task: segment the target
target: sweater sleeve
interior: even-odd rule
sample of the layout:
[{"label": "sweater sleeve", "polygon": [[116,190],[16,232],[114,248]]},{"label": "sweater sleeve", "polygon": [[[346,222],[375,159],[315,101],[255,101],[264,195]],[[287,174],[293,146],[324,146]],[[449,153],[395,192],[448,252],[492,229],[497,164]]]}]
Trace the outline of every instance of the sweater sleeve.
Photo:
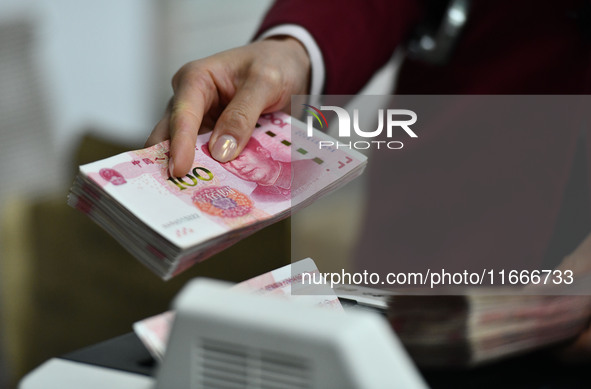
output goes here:
[{"label": "sweater sleeve", "polygon": [[285,24],[299,25],[310,33],[321,51],[325,69],[324,94],[355,94],[364,86],[374,73],[388,61],[397,47],[407,38],[420,18],[422,12],[421,1],[413,0],[353,0],[345,2],[341,0],[317,0],[313,2],[306,2],[294,0],[278,0],[267,13],[258,31],[257,36],[274,27]]}]

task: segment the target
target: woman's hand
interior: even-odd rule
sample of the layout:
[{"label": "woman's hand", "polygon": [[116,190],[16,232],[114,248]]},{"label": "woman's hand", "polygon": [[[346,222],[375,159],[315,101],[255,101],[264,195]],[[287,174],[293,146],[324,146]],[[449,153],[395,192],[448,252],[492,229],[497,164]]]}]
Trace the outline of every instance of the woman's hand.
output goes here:
[{"label": "woman's hand", "polygon": [[171,138],[169,169],[170,175],[181,176],[188,172],[194,159],[196,138],[199,131],[213,130],[209,143],[210,151],[213,157],[222,163],[236,158],[249,140],[258,118],[263,113],[281,110],[289,107],[292,94],[307,94],[310,70],[310,61],[306,51],[299,41],[290,37],[275,37],[270,39],[259,41],[185,64],[174,76],[172,82],[174,94],[163,117],[155,127],[146,142],[147,147]]}]

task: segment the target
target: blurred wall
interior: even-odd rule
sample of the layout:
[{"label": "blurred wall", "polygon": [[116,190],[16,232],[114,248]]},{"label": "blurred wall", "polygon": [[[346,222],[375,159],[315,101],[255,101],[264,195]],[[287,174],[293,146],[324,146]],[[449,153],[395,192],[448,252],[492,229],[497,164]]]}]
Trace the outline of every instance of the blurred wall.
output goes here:
[{"label": "blurred wall", "polygon": [[[51,149],[53,157],[59,162],[58,170],[50,174],[63,182],[64,176],[63,170],[78,136],[89,127],[100,128],[103,134],[114,139],[141,145],[160,116],[171,93],[170,80],[175,71],[186,62],[247,42],[252,35],[260,18],[269,4],[270,0],[231,1],[197,0],[105,0],[98,2],[71,0],[0,0],[0,24],[22,19],[30,22],[32,38],[30,46],[34,69],[40,77],[38,86],[48,110],[47,124],[39,131],[48,133],[48,140],[43,146]],[[32,153],[38,150],[21,150]]]},{"label": "blurred wall", "polygon": [[[155,40],[156,1],[137,0],[89,2],[72,0],[1,0],[0,5],[0,24],[16,20],[25,20],[29,22],[33,39],[30,43],[32,65],[39,77],[39,92],[43,95],[49,116],[46,130],[51,142],[44,147],[51,147],[55,157],[60,163],[59,169],[63,169],[66,158],[79,133],[89,125],[100,126],[108,135],[119,139],[134,140],[144,135],[157,116],[154,112],[157,88],[154,81],[157,77],[155,63],[158,48],[154,44]],[[59,171],[56,176],[63,178],[63,173]],[[30,153],[36,150],[22,150]]]}]

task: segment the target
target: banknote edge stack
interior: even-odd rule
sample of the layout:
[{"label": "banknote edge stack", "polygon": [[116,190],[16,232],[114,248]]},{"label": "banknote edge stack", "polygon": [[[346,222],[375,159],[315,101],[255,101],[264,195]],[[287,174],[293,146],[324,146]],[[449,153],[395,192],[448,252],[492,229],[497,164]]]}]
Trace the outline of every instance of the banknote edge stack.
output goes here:
[{"label": "banknote edge stack", "polygon": [[[260,275],[229,287],[240,292],[271,296],[275,298],[286,298],[293,302],[335,311],[343,312],[342,306],[333,290],[327,284],[313,284],[304,286],[302,282],[302,273],[315,273],[320,276],[317,266],[312,258],[306,258],[296,262]],[[175,317],[175,312],[170,310],[144,319],[134,323],[133,328],[135,333],[155,360],[161,362],[164,358],[168,339]],[[302,293],[302,288],[306,289],[308,293]],[[278,295],[277,290],[286,292]],[[293,293],[294,288],[299,292]],[[271,285],[266,283],[272,280]]]},{"label": "banknote edge stack", "polygon": [[[106,231],[128,251],[142,263],[164,280],[169,279],[195,264],[204,260],[258,231],[276,222],[284,219],[313,202],[317,199],[337,190],[363,173],[368,158],[355,150],[340,149],[343,155],[354,156],[359,163],[356,167],[338,179],[327,183],[318,191],[292,205],[290,208],[261,220],[198,243],[185,250],[177,246],[141,221],[139,217],[125,207],[82,172],[82,168],[91,164],[81,166],[68,195],[68,205],[83,212],[92,220]],[[314,138],[329,141],[335,140],[314,128]],[[290,117],[292,126],[306,127],[302,123]],[[165,145],[167,148],[168,140],[145,150]]]},{"label": "banknote edge stack", "polygon": [[[343,307],[370,311],[386,318],[416,364],[423,368],[464,368],[482,365],[566,342],[582,333],[588,325],[591,315],[591,297],[587,294],[540,294],[520,294],[516,289],[480,290],[466,289],[464,295],[413,295],[398,291],[391,291],[355,285],[336,284],[329,292],[323,290],[321,294],[338,297]],[[172,310],[134,323],[133,329],[156,360],[162,360],[166,349],[166,339],[174,318]],[[567,288],[559,291],[563,293],[570,292]],[[299,294],[293,298],[301,298]]]},{"label": "banknote edge stack", "polygon": [[[570,295],[568,287],[554,290],[550,288],[533,293],[525,289],[522,293],[512,288],[505,293],[502,288],[495,290],[466,290],[465,294],[451,295],[413,295],[393,294],[387,298],[388,302],[387,315],[390,323],[411,356],[420,366],[433,368],[450,367],[470,367],[494,362],[509,357],[521,355],[536,350],[566,343],[574,339],[588,328],[591,320],[591,297],[587,291],[573,289]],[[590,283],[591,277],[586,276],[582,282]]]}]

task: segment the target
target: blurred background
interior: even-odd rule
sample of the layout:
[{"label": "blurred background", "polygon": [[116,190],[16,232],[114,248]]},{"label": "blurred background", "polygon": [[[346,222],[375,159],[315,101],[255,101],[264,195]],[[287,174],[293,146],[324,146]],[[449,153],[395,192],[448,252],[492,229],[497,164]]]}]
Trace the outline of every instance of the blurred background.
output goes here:
[{"label": "blurred background", "polygon": [[[67,192],[79,165],[141,146],[162,113],[171,93],[170,78],[183,63],[249,42],[270,1],[266,0],[232,1],[198,0],[105,0],[98,2],[70,0],[0,0],[0,228],[0,387],[11,387],[27,372],[47,359],[129,331],[133,322],[166,309],[171,299],[189,278],[205,275],[237,282],[288,263],[290,259],[290,233],[299,234],[299,242],[306,242],[295,255],[321,258],[327,251],[346,262],[347,245],[351,244],[362,208],[343,214],[342,228],[330,235],[326,231],[334,222],[334,207],[362,195],[362,191],[354,187],[301,215],[296,223],[284,222],[266,229],[172,281],[164,283],[127,254],[118,244],[84,216],[65,206]],[[389,66],[363,93],[387,93],[392,84],[393,68]],[[319,266],[324,272],[344,265],[338,262]]]}]

